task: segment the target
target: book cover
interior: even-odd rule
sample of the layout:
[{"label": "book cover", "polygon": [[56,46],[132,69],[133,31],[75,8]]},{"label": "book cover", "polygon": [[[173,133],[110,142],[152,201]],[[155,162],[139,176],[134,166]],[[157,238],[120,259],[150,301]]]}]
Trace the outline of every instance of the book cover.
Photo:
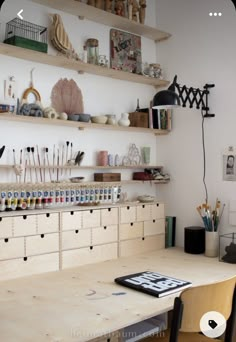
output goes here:
[{"label": "book cover", "polygon": [[158,129],[159,128],[158,123],[158,115],[159,117],[158,113],[158,109],[153,109],[152,107],[152,115],[153,121],[152,119],[153,123],[153,127],[154,129]]},{"label": "book cover", "polygon": [[167,128],[169,132],[172,128],[172,109],[167,109]]},{"label": "book cover", "polygon": [[160,128],[166,130],[167,128],[167,110],[165,109],[160,109]]},{"label": "book cover", "polygon": [[147,271],[142,272],[116,278],[114,281],[119,284],[133,289],[159,298],[180,291],[193,285],[191,282],[175,278],[168,276],[155,272]]},{"label": "book cover", "polygon": [[166,248],[175,246],[175,240],[176,222],[176,217],[174,216],[166,216],[165,237],[165,246]]}]

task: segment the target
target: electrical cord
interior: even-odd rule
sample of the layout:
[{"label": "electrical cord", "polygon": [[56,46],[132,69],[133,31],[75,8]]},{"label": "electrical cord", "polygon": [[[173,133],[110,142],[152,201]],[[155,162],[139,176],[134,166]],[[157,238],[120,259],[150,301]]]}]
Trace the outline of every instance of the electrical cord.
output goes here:
[{"label": "electrical cord", "polygon": [[206,173],[206,158],[205,143],[205,139],[204,122],[205,118],[202,110],[201,109],[202,121],[202,140],[203,156],[203,182],[205,190],[206,204],[208,203],[208,192],[206,183],[205,179]]}]

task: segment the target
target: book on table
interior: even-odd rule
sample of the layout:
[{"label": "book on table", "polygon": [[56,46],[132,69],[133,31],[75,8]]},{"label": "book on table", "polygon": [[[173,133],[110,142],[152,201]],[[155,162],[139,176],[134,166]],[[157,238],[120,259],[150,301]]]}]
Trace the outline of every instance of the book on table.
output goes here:
[{"label": "book on table", "polygon": [[137,273],[119,277],[114,280],[115,282],[119,284],[136,290],[157,297],[161,297],[175,293],[183,290],[193,285],[191,282],[175,278],[161,274],[156,272],[148,271]]}]

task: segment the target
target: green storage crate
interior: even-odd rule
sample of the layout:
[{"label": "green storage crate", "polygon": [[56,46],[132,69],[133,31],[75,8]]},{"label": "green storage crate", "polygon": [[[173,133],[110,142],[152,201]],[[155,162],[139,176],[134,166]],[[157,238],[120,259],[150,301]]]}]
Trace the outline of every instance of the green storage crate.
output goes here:
[{"label": "green storage crate", "polygon": [[13,36],[4,40],[4,43],[17,46],[28,49],[35,50],[41,52],[47,53],[48,48],[48,44],[46,43],[40,42],[30,39],[18,36]]}]

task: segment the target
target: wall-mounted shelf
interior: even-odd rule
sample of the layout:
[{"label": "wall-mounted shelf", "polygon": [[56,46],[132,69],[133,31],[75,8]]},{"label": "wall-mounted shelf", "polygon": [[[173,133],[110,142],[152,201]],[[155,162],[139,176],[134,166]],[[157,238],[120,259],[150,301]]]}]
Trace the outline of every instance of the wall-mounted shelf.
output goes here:
[{"label": "wall-mounted shelf", "polygon": [[[88,165],[83,166],[69,165],[55,166],[51,165],[47,166],[36,166],[36,167],[32,165],[31,166],[27,166],[27,169],[45,169],[63,169],[82,170],[89,170],[87,169],[96,170],[111,170],[109,169],[116,170],[123,170],[128,169],[126,170],[133,169],[163,169],[163,166],[151,165],[144,165],[138,164],[136,165],[130,165],[110,166],[94,166]],[[13,165],[0,165],[0,168],[12,168],[15,166]]]},{"label": "wall-mounted shelf", "polygon": [[131,73],[123,71],[90,64],[68,58],[62,55],[60,56],[55,56],[44,53],[39,52],[32,50],[26,49],[8,44],[0,43],[0,54],[34,62],[40,63],[52,66],[54,66],[77,71],[81,73],[85,72],[91,74],[110,78],[142,84],[148,85],[156,87],[164,87],[168,85],[169,81],[159,79],[136,74]]},{"label": "wall-mounted shelf", "polygon": [[169,33],[155,29],[157,28],[147,26],[128,19],[102,10],[75,0],[30,0],[33,2],[65,12],[74,15],[79,16],[79,18],[85,18],[89,20],[108,26],[116,28],[145,37],[151,39],[155,41],[159,41],[167,39],[171,36]]},{"label": "wall-mounted shelf", "polygon": [[66,120],[61,120],[57,119],[53,120],[45,118],[32,117],[12,114],[10,113],[2,113],[0,116],[0,120],[6,120],[12,122],[18,122],[36,124],[43,124],[55,126],[73,127],[81,130],[88,129],[94,129],[118,131],[136,132],[151,133],[157,135],[164,135],[170,133],[166,130],[152,129],[148,128],[136,127],[127,127],[116,125],[99,124],[79,122]]}]

